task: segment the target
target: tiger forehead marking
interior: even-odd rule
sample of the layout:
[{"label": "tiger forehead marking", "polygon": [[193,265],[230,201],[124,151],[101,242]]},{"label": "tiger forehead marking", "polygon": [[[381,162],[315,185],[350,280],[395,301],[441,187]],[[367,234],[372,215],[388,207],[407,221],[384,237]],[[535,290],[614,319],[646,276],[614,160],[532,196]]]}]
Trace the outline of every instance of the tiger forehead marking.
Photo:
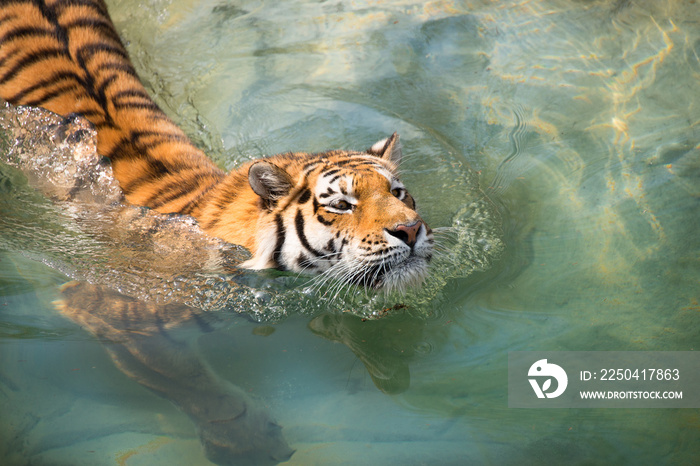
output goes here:
[{"label": "tiger forehead marking", "polygon": [[346,168],[345,169],[333,167],[326,170],[320,175],[317,182],[316,191],[322,193],[326,192],[329,194],[321,194],[321,197],[327,197],[332,193],[341,193],[346,196],[354,196],[356,186],[360,179],[372,176],[378,174],[384,177],[389,184],[398,182],[392,171],[383,165],[371,160],[357,160],[361,165],[354,165],[352,169]]},{"label": "tiger forehead marking", "polygon": [[129,202],[165,213],[192,215],[207,233],[248,249],[253,257],[240,266],[255,269],[272,267],[306,273],[322,274],[321,283],[328,279],[386,289],[399,289],[420,283],[426,275],[433,242],[431,230],[416,212],[414,201],[396,174],[402,155],[398,135],[381,140],[364,152],[335,150],[317,154],[285,153],[250,162],[226,174],[193,144],[148,95],[129,59],[102,0],[0,0],[0,97],[16,105],[40,106],[66,117],[78,113],[90,120],[98,131],[97,151],[111,161],[113,172]]}]

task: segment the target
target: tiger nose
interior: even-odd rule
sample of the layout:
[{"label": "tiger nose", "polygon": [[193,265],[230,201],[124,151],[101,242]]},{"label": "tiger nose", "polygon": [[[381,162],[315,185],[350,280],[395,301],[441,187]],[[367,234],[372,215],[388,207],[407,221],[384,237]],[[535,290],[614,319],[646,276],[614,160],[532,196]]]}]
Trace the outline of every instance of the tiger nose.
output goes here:
[{"label": "tiger nose", "polygon": [[393,230],[387,230],[388,233],[397,238],[401,240],[410,247],[413,248],[415,245],[417,236],[423,223],[421,221],[417,221],[412,224],[408,225],[399,225]]}]

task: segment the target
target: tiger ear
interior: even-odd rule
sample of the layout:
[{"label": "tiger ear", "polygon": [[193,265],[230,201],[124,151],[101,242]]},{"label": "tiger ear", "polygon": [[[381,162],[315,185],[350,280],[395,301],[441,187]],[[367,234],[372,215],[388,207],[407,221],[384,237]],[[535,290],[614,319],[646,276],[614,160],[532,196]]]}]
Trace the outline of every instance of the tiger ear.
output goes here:
[{"label": "tiger ear", "polygon": [[388,138],[379,141],[372,146],[368,151],[368,153],[392,162],[397,165],[399,165],[402,157],[401,146],[398,134],[395,132]]},{"label": "tiger ear", "polygon": [[288,194],[293,185],[292,181],[286,171],[279,167],[271,163],[264,161],[258,161],[251,165],[248,172],[249,183],[254,192],[266,201],[275,201],[283,197]]}]

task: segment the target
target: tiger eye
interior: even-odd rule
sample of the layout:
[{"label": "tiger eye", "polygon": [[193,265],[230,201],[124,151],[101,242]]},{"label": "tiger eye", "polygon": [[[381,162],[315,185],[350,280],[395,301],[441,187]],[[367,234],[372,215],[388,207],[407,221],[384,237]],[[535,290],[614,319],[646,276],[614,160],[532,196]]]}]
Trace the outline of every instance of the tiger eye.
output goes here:
[{"label": "tiger eye", "polygon": [[392,195],[393,195],[398,198],[400,197],[402,192],[401,189],[397,188],[395,188],[391,190]]},{"label": "tiger eye", "polygon": [[338,210],[350,210],[352,206],[350,203],[344,200],[340,200],[333,203],[332,207]]}]

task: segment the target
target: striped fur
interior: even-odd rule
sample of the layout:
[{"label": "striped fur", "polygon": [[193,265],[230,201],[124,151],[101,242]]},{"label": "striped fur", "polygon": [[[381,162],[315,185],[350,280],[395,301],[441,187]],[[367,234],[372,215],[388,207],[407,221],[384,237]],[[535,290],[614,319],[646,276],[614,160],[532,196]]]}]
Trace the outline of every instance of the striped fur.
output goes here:
[{"label": "striped fur", "polygon": [[270,268],[322,274],[326,277],[377,288],[401,288],[423,281],[432,252],[432,232],[416,212],[414,202],[395,174],[401,153],[397,134],[364,151],[331,151],[317,154],[287,153],[248,163],[226,175],[154,104],[138,77],[102,0],[0,0],[0,97],[12,103],[44,107],[61,115],[80,114],[91,120],[98,132],[98,152],[111,160],[114,173],[128,201],[166,213],[191,214],[209,234],[248,248],[254,256],[242,266],[257,269]]}]

